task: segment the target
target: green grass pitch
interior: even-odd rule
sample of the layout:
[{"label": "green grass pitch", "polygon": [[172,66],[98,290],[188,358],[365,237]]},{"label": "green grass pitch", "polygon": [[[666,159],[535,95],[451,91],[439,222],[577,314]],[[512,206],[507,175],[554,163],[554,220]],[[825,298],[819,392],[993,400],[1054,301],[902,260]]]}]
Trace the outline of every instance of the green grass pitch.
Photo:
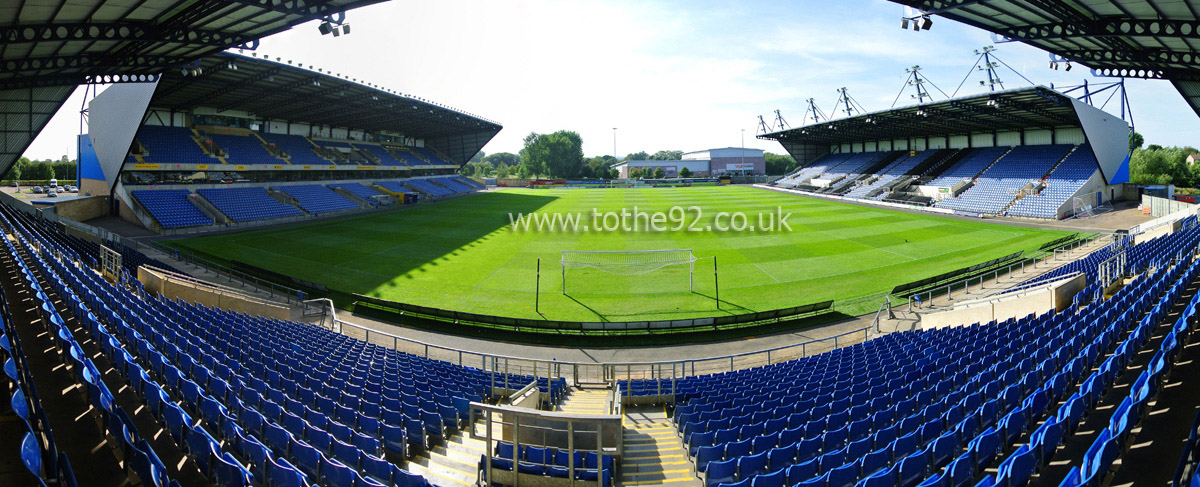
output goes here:
[{"label": "green grass pitch", "polygon": [[[541,258],[540,309],[544,318],[571,321],[620,321],[677,319],[777,309],[831,299],[843,300],[885,292],[897,285],[1039,246],[1068,232],[1033,229],[851,205],[746,187],[695,187],[647,189],[511,189],[369,215],[286,227],[178,240],[170,244],[225,259],[238,260],[344,291],[426,306],[515,317],[538,318],[534,310],[535,267]],[[592,211],[667,211],[673,206],[699,206],[703,213],[695,228],[710,227],[717,212],[744,212],[757,228],[758,213],[790,212],[791,231],[615,231],[516,231],[510,226],[509,212],[578,213],[590,228]],[[561,250],[650,250],[691,248],[696,256],[694,292],[688,292],[686,267],[671,267],[640,275],[616,275],[588,269],[567,270],[567,295],[562,294],[560,255]],[[713,292],[712,255],[718,258],[721,308],[717,311]],[[690,227],[696,211],[690,210],[684,223]]]}]

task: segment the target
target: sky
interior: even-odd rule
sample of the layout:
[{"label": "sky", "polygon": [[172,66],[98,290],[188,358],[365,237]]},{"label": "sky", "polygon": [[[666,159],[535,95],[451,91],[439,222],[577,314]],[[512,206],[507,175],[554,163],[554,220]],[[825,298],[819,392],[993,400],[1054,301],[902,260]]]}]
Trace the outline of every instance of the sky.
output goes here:
[{"label": "sky", "polygon": [[[803,125],[809,97],[830,117],[842,86],[869,112],[891,107],[907,78],[906,69],[919,64],[923,75],[950,95],[965,78],[958,96],[982,92],[982,72],[971,72],[979,47],[995,45],[997,57],[1037,84],[1062,86],[1115,81],[1091,76],[1087,69],[1050,70],[1046,52],[1018,43],[995,44],[989,32],[935,17],[931,30],[901,30],[902,6],[882,0],[719,1],[529,0],[394,0],[347,12],[351,35],[321,37],[314,22],[262,40],[257,52],[312,65],[431,100],[497,121],[505,128],[483,149],[487,153],[519,151],[526,134],[570,130],[580,133],[587,157],[611,154],[619,154],[741,146],[746,146],[783,154],[778,142],[756,139],[760,114],[773,129],[776,109],[791,127]],[[1126,82],[1136,128],[1150,144],[1200,146],[1200,119],[1167,81],[1130,80]],[[25,156],[41,159],[73,154],[84,91],[81,87],[28,149]],[[999,76],[1007,88],[1030,85],[1016,73],[1002,67]],[[910,87],[900,97],[897,106],[914,104]],[[1119,114],[1118,100],[1113,98],[1104,109]]]}]

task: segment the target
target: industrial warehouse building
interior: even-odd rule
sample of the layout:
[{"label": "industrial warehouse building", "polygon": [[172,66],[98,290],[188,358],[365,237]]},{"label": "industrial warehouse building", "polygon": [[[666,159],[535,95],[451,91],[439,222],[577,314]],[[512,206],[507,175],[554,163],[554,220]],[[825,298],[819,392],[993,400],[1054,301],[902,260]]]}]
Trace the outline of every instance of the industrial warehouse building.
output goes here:
[{"label": "industrial warehouse building", "polygon": [[680,170],[686,167],[693,176],[713,176],[725,174],[744,175],[765,175],[764,151],[759,149],[731,148],[717,148],[684,153],[681,160],[632,160],[624,161],[614,166],[619,170],[621,179],[630,177],[630,171],[636,168],[663,169],[665,177],[677,177]]}]

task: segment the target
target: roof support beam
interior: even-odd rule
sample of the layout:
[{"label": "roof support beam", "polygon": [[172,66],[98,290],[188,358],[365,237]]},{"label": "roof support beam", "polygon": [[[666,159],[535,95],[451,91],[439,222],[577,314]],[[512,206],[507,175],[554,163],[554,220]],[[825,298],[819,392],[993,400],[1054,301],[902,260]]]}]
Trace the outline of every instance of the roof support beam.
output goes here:
[{"label": "roof support beam", "polygon": [[137,56],[131,59],[124,60],[111,56],[100,54],[84,54],[73,56],[57,56],[35,57],[5,60],[2,70],[11,73],[35,73],[46,70],[66,70],[73,69],[86,70],[119,69],[126,70],[135,69],[152,70],[163,69],[186,64],[191,60],[177,57],[148,55],[144,56]]},{"label": "roof support beam", "polygon": [[1113,67],[1135,67],[1130,64],[1139,64],[1141,68],[1149,69],[1166,64],[1181,66],[1188,66],[1200,68],[1200,53],[1191,53],[1160,49],[1151,50],[1125,51],[1073,50],[1066,50],[1059,53],[1064,58],[1094,67],[1106,66]]},{"label": "roof support beam", "polygon": [[[341,7],[336,6],[322,0],[232,0],[233,3],[257,7],[270,11],[300,16],[310,19],[320,19],[332,14],[343,11]],[[360,2],[364,5],[378,2],[376,1]]]},{"label": "roof support beam", "polygon": [[174,109],[181,109],[205,103],[231,93],[252,85],[259,81],[267,79],[280,71],[279,66],[271,69],[260,72],[252,76],[230,83],[225,83],[223,87],[195,98],[175,104]]},{"label": "roof support beam", "polygon": [[0,26],[0,39],[10,44],[63,41],[116,41],[165,42],[225,48],[245,44],[256,38],[227,32],[199,29],[164,29],[160,26],[145,22],[129,21],[117,22],[83,23],[52,23],[9,26]]},{"label": "roof support beam", "polygon": [[1029,104],[1025,102],[1013,100],[1005,100],[1004,103],[1007,106],[1012,106],[1026,112],[1031,113],[1054,120],[1056,120],[1064,124],[1073,125],[1078,123],[1078,121],[1065,116],[1060,115]]},{"label": "roof support beam", "polygon": [[1131,19],[1127,18],[1102,18],[1098,20],[1082,23],[1069,23],[1041,24],[997,30],[997,34],[1004,36],[1007,42],[1012,41],[1022,42],[1048,40],[1060,40],[1078,37],[1148,36],[1170,38],[1194,38],[1200,35],[1200,21]]},{"label": "roof support beam", "polygon": [[240,99],[229,103],[218,111],[225,111],[245,106],[255,102],[261,102],[273,97],[287,94],[296,89],[301,87],[313,85],[321,80],[321,76],[314,76],[298,80],[279,87],[274,87],[266,88]]}]

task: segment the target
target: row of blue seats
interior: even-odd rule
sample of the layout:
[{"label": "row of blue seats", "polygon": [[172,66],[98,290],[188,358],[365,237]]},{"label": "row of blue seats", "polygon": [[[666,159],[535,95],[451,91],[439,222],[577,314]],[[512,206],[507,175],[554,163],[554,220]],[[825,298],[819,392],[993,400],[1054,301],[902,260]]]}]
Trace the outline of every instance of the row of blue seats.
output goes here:
[{"label": "row of blue seats", "polygon": [[[894,463],[892,469],[878,470],[884,462],[871,460],[879,455],[873,452],[856,461],[857,466],[840,465],[838,461],[844,458],[854,458],[854,454],[838,452],[827,454],[818,459],[791,467],[782,474],[776,469],[770,474],[763,474],[767,468],[780,466],[789,460],[778,451],[740,458],[735,466],[727,464],[709,464],[708,470],[715,469],[714,476],[736,474],[744,480],[753,479],[753,485],[774,485],[775,478],[787,476],[791,480],[804,476],[794,470],[803,470],[804,475],[824,474],[800,485],[838,485],[851,484],[860,476],[867,485],[912,485],[923,480],[931,465],[939,468],[957,451],[952,448],[938,448],[947,444],[953,445],[954,438],[948,433],[929,445],[928,450],[903,457],[896,455],[891,458]],[[1022,409],[1013,410],[1001,420],[997,428],[990,428],[973,440],[975,446],[968,446],[968,450],[975,450],[975,458],[962,457],[946,467],[946,484],[942,482],[940,473],[925,480],[922,485],[961,485],[967,482],[972,471],[977,472],[987,462],[981,462],[978,453],[983,452],[988,460],[994,457],[998,445],[1008,444],[1021,433],[1019,428],[1007,433],[1016,413],[1029,408],[1036,415],[1051,401],[1043,399],[1040,406],[1027,399]],[[1077,425],[1083,409],[1077,406],[1081,400],[1069,400],[1062,412],[1063,422],[1072,417],[1071,424]],[[1021,463],[1013,461],[1000,471],[1011,472],[1014,464],[1018,464],[1016,472],[1020,474]],[[1021,425],[1030,424],[1029,419],[1023,416],[1014,424]],[[1128,356],[1137,351],[1131,347],[1117,355]],[[1043,436],[1048,432],[1039,428],[1034,437]],[[1018,449],[1018,453],[1023,460],[1029,455]],[[757,476],[745,478],[743,472],[748,471]],[[1097,395],[1093,392],[1085,395],[1094,399]],[[1159,316],[1152,314],[1151,321]],[[974,470],[967,467],[974,463]],[[1085,389],[1090,382],[1084,381]],[[1164,300],[1171,299],[1170,293]],[[1050,439],[1057,438],[1051,433]]]},{"label": "row of blue seats", "polygon": [[309,185],[293,185],[270,188],[276,191],[282,191],[294,199],[301,209],[310,214],[357,209],[358,205],[348,200],[324,185],[313,184]]},{"label": "row of blue seats", "polygon": [[[575,451],[573,455],[556,448],[521,445],[519,449],[509,442],[500,441],[496,443],[492,458],[492,468],[511,471],[515,461],[519,473],[560,478],[570,478],[573,468],[576,480],[591,481],[599,480],[602,487],[612,487],[614,477],[615,463],[611,455],[599,455],[593,451]],[[489,456],[481,455],[479,466],[482,479],[486,479],[485,461]]]},{"label": "row of blue seats", "polygon": [[[220,439],[230,446],[242,446],[244,459],[256,458],[253,463],[261,479],[266,479],[268,469],[273,470],[270,476],[277,485],[299,486],[306,484],[306,478],[299,467],[291,467],[285,460],[272,461],[266,449],[236,421],[223,406],[199,390],[192,396],[184,392],[190,381],[163,388],[152,376],[162,380],[153,366],[143,368],[128,351],[127,344],[134,344],[139,356],[161,357],[147,340],[110,309],[106,309],[106,302],[119,303],[110,293],[102,298],[93,292],[87,294],[91,308],[85,305],[63,281],[54,277],[60,293],[70,299],[76,312],[93,332],[130,383],[157,416],[166,424],[166,430],[179,445],[191,453],[201,470],[222,485],[233,486],[250,485],[252,471],[243,465],[228,451],[222,453]],[[356,461],[353,467],[324,458],[325,467],[313,481],[321,481],[341,487],[392,485],[393,472],[389,468],[386,482],[364,480],[354,470],[360,467]],[[87,273],[80,273],[56,261],[49,254],[40,262],[61,273],[68,274],[68,280],[78,288],[93,291],[125,291],[109,286]],[[104,326],[89,309],[102,309],[101,313],[119,332],[109,336]],[[98,392],[103,398],[103,383],[87,387]],[[125,295],[126,303],[137,302],[138,295]],[[176,397],[192,414],[170,400],[170,396]],[[198,425],[192,417],[198,410],[202,421]],[[404,484],[422,486],[426,485],[422,480],[416,483],[409,481]],[[216,438],[208,431],[218,431]],[[90,281],[90,287],[82,284]]]},{"label": "row of blue seats", "polygon": [[130,193],[151,215],[164,229],[180,228],[209,225],[214,224],[213,219],[199,209],[189,198],[190,192],[184,189],[174,189],[172,190],[134,190]]},{"label": "row of blue seats", "polygon": [[197,193],[210,203],[231,220],[235,222],[244,222],[265,219],[298,216],[303,216],[303,212],[295,207],[281,202],[272,197],[261,187],[230,187],[220,188],[197,189]]},{"label": "row of blue seats", "polygon": [[[1122,451],[1128,450],[1131,444],[1132,430],[1138,426],[1145,414],[1147,406],[1158,394],[1182,348],[1187,345],[1193,327],[1196,323],[1196,309],[1200,302],[1200,293],[1191,299],[1181,315],[1176,320],[1151,359],[1148,368],[1142,371],[1134,382],[1128,393],[1113,411],[1107,428],[1103,429],[1092,443],[1084,457],[1081,465],[1073,466],[1059,486],[1095,486],[1101,484]],[[1176,298],[1196,276],[1200,269],[1200,261],[1192,261],[1182,279],[1172,286],[1171,294]],[[1144,342],[1149,338],[1151,331],[1158,323],[1144,320],[1133,333],[1130,339]],[[1015,471],[1017,476],[1028,473],[1021,467],[1011,467],[1007,470],[1002,466],[999,473],[1003,482],[1004,475]],[[1011,459],[1011,465],[1022,465],[1018,451]],[[1104,380],[1105,390],[1112,380]]]},{"label": "row of blue seats", "polygon": [[0,299],[0,359],[7,379],[2,388],[12,394],[3,402],[24,425],[19,447],[20,461],[36,483],[43,486],[49,483],[69,487],[77,486],[77,482],[65,452],[58,452],[47,417],[29,369],[27,359],[8,307],[8,299]]},{"label": "row of blue seats", "polygon": [[[797,375],[792,376],[794,377],[806,377],[805,375],[801,374]],[[1192,243],[1194,244],[1194,239]],[[849,369],[852,370],[854,369]]]},{"label": "row of blue seats", "polygon": [[[99,368],[83,352],[74,335],[57,309],[55,303],[38,282],[31,267],[17,254],[14,243],[6,239],[5,244],[30,292],[40,303],[37,308],[41,315],[41,322],[45,324],[62,356],[68,360],[69,368],[74,377],[87,393],[92,410],[98,414],[100,425],[117,441],[130,469],[147,485],[177,487],[178,483],[166,477],[166,467],[141,435],[126,411],[115,403],[115,397],[101,379]],[[24,234],[16,233],[15,237],[24,249],[30,252],[36,264],[44,263],[44,259],[53,255],[53,246],[43,245],[40,251],[29,243]],[[33,457],[25,456],[27,466],[34,471],[46,464]],[[37,438],[27,434],[23,449],[38,443]],[[77,304],[78,298],[73,294],[66,294],[65,299]],[[69,466],[59,465],[60,473],[64,467],[69,471]],[[230,469],[222,469],[222,473],[231,473]],[[61,286],[61,279],[53,282]],[[13,406],[17,409],[17,401],[13,400]],[[52,289],[54,293],[63,289]],[[11,222],[5,219],[11,229]]]}]

